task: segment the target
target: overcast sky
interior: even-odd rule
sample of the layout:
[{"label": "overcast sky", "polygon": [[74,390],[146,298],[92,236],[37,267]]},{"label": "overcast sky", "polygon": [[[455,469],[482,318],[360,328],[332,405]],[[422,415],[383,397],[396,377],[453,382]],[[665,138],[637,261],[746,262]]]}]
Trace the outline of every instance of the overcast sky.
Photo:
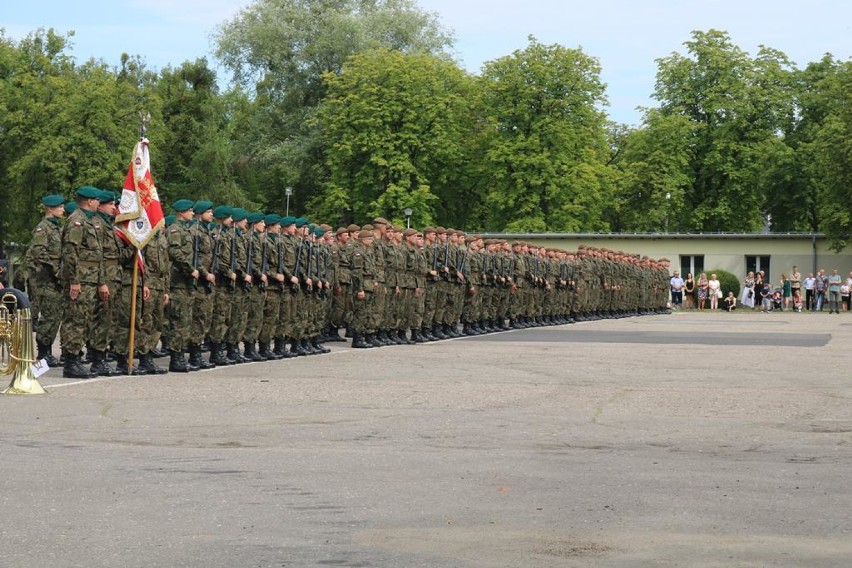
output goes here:
[{"label": "overcast sky", "polygon": [[[437,13],[443,25],[455,31],[455,56],[470,72],[478,72],[483,62],[507,55],[527,45],[527,37],[534,34],[541,43],[579,47],[601,61],[603,80],[608,84],[609,114],[616,121],[637,125],[642,117],[635,107],[654,105],[649,96],[653,92],[657,58],[681,51],[692,30],[722,29],[729,32],[734,43],[752,54],[760,43],[781,50],[801,67],[828,52],[843,60],[852,56],[852,2],[815,0],[806,3],[787,0],[604,0],[578,2],[569,0],[417,0],[423,9]],[[14,40],[39,27],[53,27],[61,31],[75,30],[73,54],[80,60],[96,57],[116,65],[122,52],[142,55],[151,67],[160,68],[205,55],[212,61],[211,35],[217,25],[251,2],[243,0],[79,0],[72,2],[53,0],[4,0],[0,26]]]}]

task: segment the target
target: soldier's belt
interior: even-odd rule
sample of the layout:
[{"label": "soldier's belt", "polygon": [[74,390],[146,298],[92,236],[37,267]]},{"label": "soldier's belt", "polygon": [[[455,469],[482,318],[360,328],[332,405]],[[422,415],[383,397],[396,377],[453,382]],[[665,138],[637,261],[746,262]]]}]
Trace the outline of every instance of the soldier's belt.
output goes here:
[{"label": "soldier's belt", "polygon": [[100,267],[103,261],[97,260],[77,260],[77,267],[90,267],[88,268]]}]

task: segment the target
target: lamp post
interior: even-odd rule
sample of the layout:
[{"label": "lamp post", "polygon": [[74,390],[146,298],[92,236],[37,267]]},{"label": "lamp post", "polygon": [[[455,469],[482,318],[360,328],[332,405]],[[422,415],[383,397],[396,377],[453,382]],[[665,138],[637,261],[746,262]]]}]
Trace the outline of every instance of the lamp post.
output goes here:
[{"label": "lamp post", "polygon": [[285,191],[286,197],[286,209],[285,216],[289,216],[289,210],[290,198],[293,192],[292,188],[290,187],[286,187]]},{"label": "lamp post", "polygon": [[413,209],[409,207],[404,208],[404,214],[406,218],[407,228],[410,228],[411,225],[410,220],[411,222],[411,217],[413,213]]},{"label": "lamp post", "polygon": [[665,196],[666,201],[665,216],[665,233],[668,233],[668,218],[669,202],[671,198],[671,193],[667,192]]}]

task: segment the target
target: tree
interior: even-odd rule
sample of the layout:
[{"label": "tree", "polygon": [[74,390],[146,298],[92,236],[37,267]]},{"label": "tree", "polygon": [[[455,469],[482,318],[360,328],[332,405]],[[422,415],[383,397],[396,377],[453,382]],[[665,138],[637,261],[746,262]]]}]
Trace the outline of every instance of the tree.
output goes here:
[{"label": "tree", "polygon": [[2,49],[0,94],[6,111],[0,121],[0,153],[3,157],[0,172],[0,197],[5,205],[0,220],[4,234],[19,242],[26,242],[39,214],[41,196],[52,192],[69,196],[77,186],[88,184],[118,189],[126,172],[126,163],[136,132],[136,92],[125,83],[117,82],[115,76],[104,63],[91,60],[78,67],[65,52],[69,36],[60,36],[52,30],[37,30],[14,45],[4,41]]},{"label": "tree", "polygon": [[354,53],[381,46],[405,52],[436,53],[450,44],[449,37],[438,25],[434,15],[419,10],[412,0],[258,0],[220,28],[217,38],[217,55],[232,72],[235,83],[249,93],[253,103],[248,113],[239,117],[244,133],[238,141],[239,161],[242,165],[242,180],[255,185],[247,189],[250,195],[265,194],[270,204],[284,204],[284,188],[294,187],[295,207],[301,207],[322,189],[326,180],[322,139],[312,119],[327,89],[323,78],[326,73],[340,73],[347,58]]},{"label": "tree", "polygon": [[755,59],[732,44],[726,32],[711,30],[707,32],[694,31],[686,44],[688,56],[676,53],[658,60],[658,72],[654,97],[661,102],[659,108],[646,116],[649,142],[645,150],[649,155],[670,144],[672,121],[662,119],[677,116],[686,120],[687,132],[682,131],[683,122],[676,130],[677,155],[686,152],[689,167],[685,172],[677,167],[670,171],[673,179],[661,182],[665,186],[682,187],[684,172],[689,178],[689,186],[684,188],[681,214],[676,220],[677,226],[693,231],[753,231],[762,227],[770,196],[780,185],[779,177],[771,175],[776,165],[784,162],[788,153],[780,134],[792,123],[794,107],[794,68],[783,53],[763,46]]},{"label": "tree", "polygon": [[158,186],[172,199],[184,198],[205,199],[234,204],[247,205],[251,202],[236,184],[231,143],[231,135],[227,99],[219,95],[214,71],[210,69],[204,58],[191,62],[187,61],[177,68],[168,67],[161,72],[156,88],[161,104],[161,117],[156,132],[162,136],[158,141]]},{"label": "tree", "polygon": [[484,174],[488,176],[487,204],[491,213],[487,228],[514,231],[577,231],[606,229],[601,215],[613,183],[606,164],[609,154],[606,119],[602,109],[606,102],[598,61],[578,49],[569,49],[558,45],[544,46],[531,37],[529,46],[524,50],[485,64],[482,77],[483,104],[488,116]]},{"label": "tree", "polygon": [[404,208],[411,207],[414,213],[412,220],[417,225],[430,224],[436,220],[435,207],[440,191],[455,191],[460,186],[459,167],[465,160],[471,112],[465,97],[473,82],[456,65],[447,60],[424,54],[412,54],[381,48],[352,56],[341,74],[326,74],[329,92],[317,115],[326,146],[329,182],[325,191],[315,199],[311,210],[323,218],[348,222],[381,215],[402,223]]}]

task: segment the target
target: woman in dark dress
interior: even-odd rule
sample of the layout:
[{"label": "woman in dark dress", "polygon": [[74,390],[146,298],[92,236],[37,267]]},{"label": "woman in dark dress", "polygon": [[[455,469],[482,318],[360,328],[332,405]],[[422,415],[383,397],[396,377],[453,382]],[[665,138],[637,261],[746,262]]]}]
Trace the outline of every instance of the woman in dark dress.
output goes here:
[{"label": "woman in dark dress", "polygon": [[686,302],[686,309],[694,309],[695,291],[695,281],[692,273],[688,273],[686,278],[684,282],[684,294]]},{"label": "woman in dark dress", "polygon": [[755,302],[754,304],[756,308],[762,305],[763,294],[764,284],[764,271],[760,271],[755,274],[754,287],[754,298]]}]

